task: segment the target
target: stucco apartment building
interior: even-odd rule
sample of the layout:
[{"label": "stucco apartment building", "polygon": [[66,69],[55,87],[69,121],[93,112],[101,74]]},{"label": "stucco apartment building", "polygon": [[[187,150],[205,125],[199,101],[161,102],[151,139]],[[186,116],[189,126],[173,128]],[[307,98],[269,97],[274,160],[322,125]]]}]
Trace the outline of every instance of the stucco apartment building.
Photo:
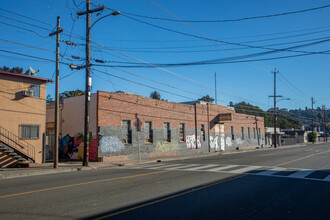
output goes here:
[{"label": "stucco apartment building", "polygon": [[[188,104],[177,103],[152,99],[133,94],[99,91],[91,96],[90,132],[97,141],[97,158],[105,160],[146,158],[151,157],[190,154],[226,150],[244,149],[262,147],[264,143],[264,118],[236,113],[232,107],[225,106],[199,101]],[[84,96],[67,98],[63,100],[61,116],[62,115],[60,132],[64,135],[76,136],[83,133],[84,115]],[[52,108],[48,108],[47,112],[53,112]],[[46,124],[51,125],[50,117]]]},{"label": "stucco apartment building", "polygon": [[20,163],[29,161],[33,163],[42,163],[43,135],[45,132],[46,118],[46,84],[52,80],[38,77],[1,71],[0,72],[0,167],[14,166]]}]

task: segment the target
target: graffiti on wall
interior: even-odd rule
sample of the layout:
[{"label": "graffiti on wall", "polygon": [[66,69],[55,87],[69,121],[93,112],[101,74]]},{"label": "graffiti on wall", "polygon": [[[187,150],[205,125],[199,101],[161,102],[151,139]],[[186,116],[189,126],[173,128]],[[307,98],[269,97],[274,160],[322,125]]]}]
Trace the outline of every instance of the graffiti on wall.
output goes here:
[{"label": "graffiti on wall", "polygon": [[[196,135],[192,134],[188,135],[186,135],[186,146],[188,150],[192,149],[196,149]],[[201,147],[200,135],[197,135],[197,149],[200,149]]]},{"label": "graffiti on wall", "polygon": [[[63,137],[59,139],[59,154],[60,158],[76,160],[81,160],[83,156],[84,135],[80,133],[77,134],[73,136],[73,137],[68,134]],[[87,143],[88,143],[89,148],[88,149],[89,157],[89,161],[97,161],[97,138],[90,135]]]},{"label": "graffiti on wall", "polygon": [[229,147],[233,146],[232,145],[232,141],[230,137],[227,137],[226,140],[226,145]]},{"label": "graffiti on wall", "polygon": [[236,140],[235,138],[235,143],[238,145],[244,145],[244,140],[241,138],[237,138]]},{"label": "graffiti on wall", "polygon": [[222,133],[220,135],[220,147],[223,152],[225,149],[225,135],[226,134]]},{"label": "graffiti on wall", "polygon": [[116,136],[102,136],[99,141],[99,151],[100,155],[103,155],[114,154],[122,152],[125,148],[125,146],[120,139]]},{"label": "graffiti on wall", "polygon": [[214,136],[216,137],[210,136],[210,145],[211,149],[218,150],[219,150],[218,140],[219,136]]},{"label": "graffiti on wall", "polygon": [[155,151],[159,152],[174,151],[179,149],[180,147],[178,143],[170,143],[172,142],[166,143],[162,142],[158,142],[156,146]]}]

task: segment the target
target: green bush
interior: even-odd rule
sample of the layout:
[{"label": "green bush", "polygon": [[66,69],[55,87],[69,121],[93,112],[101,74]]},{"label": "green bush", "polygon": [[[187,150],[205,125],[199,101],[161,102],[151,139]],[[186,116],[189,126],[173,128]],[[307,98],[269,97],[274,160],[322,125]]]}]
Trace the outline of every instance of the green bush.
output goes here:
[{"label": "green bush", "polygon": [[312,133],[308,133],[308,138],[309,142],[315,142],[317,138],[317,133],[315,132],[310,132]]}]

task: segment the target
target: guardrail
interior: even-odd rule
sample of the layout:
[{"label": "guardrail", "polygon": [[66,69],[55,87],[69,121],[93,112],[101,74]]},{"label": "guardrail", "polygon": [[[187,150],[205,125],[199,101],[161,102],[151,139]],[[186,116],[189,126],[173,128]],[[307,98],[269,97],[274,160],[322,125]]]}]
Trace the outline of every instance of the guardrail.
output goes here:
[{"label": "guardrail", "polygon": [[21,139],[16,135],[12,133],[6,129],[0,126],[0,141],[1,141],[14,149],[25,155],[34,161],[35,161],[35,147],[29,143]]}]

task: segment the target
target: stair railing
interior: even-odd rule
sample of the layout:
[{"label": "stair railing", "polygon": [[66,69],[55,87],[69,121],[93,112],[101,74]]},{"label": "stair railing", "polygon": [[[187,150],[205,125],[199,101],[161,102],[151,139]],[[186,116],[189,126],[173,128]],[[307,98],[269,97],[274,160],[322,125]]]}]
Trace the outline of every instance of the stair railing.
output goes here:
[{"label": "stair railing", "polygon": [[16,135],[6,129],[1,126],[0,127],[0,141],[1,141],[9,146],[25,155],[34,161],[35,161],[35,147],[29,143],[21,139]]}]

